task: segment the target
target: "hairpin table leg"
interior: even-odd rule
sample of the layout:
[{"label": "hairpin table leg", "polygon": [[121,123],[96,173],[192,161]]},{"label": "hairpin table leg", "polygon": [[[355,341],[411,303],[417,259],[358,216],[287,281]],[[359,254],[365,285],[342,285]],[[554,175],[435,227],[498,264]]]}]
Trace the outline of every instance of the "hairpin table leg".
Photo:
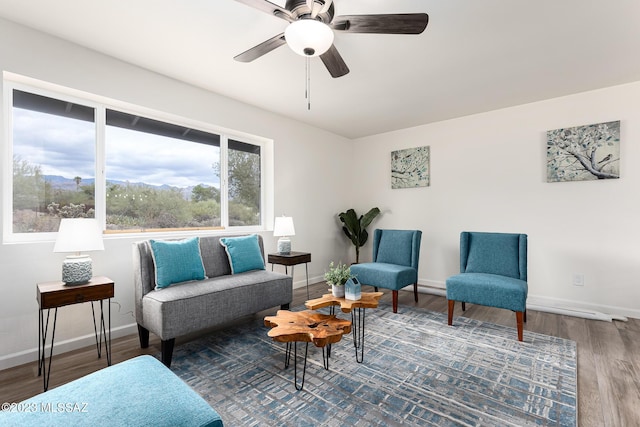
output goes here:
[{"label": "hairpin table leg", "polygon": [[365,309],[360,307],[353,309],[351,313],[352,317],[352,321],[353,337],[357,363],[362,363],[364,358],[364,347],[365,325]]},{"label": "hairpin table leg", "polygon": [[[303,389],[306,371],[307,358],[308,352],[308,342],[305,343],[305,351],[303,369],[302,374],[302,378],[299,386],[298,384],[297,363],[297,341],[292,342],[286,342],[285,363],[285,369],[289,367],[290,363],[291,349],[293,343],[294,363],[294,385],[297,391]],[[323,356],[324,354],[324,348],[323,350]]]}]

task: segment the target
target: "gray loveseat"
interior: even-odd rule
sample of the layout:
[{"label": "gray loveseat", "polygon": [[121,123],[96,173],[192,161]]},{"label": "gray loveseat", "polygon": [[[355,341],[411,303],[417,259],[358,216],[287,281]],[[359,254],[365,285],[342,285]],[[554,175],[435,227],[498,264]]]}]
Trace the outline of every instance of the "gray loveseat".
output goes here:
[{"label": "gray loveseat", "polygon": [[[206,279],[181,283],[155,290],[155,268],[150,241],[136,242],[133,246],[133,256],[135,299],[135,312],[141,347],[146,348],[149,343],[149,331],[161,338],[162,362],[169,368],[176,337],[218,326],[235,319],[277,306],[287,310],[292,300],[292,278],[286,275],[265,270],[254,270],[232,275],[227,253],[219,241],[222,236],[200,236],[200,247]],[[264,261],[264,250],[262,238],[258,236],[260,250]]]}]

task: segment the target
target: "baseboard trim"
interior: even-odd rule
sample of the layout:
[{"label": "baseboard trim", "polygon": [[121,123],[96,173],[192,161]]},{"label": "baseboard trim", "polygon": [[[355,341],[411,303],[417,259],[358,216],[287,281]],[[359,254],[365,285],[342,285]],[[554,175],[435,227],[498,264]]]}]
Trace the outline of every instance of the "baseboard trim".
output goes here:
[{"label": "baseboard trim", "polygon": [[[540,296],[529,294],[527,302],[527,309],[590,319],[608,321],[618,320],[626,322],[628,317],[640,319],[640,310],[575,301],[557,298]],[[419,292],[432,294],[442,296],[446,296],[446,284],[443,282],[435,281],[419,280],[418,285]]]},{"label": "baseboard trim", "polygon": [[[37,363],[38,357],[38,347],[33,348],[19,352],[0,357],[0,371],[31,362]],[[54,348],[54,356],[71,351],[92,345],[95,346],[95,334],[88,334],[83,336],[63,341],[56,341]],[[133,323],[127,325],[111,328],[111,338],[113,339],[137,333],[137,324]],[[45,346],[46,355],[48,355],[50,350],[50,345]]]},{"label": "baseboard trim", "polygon": [[609,321],[617,320],[622,321],[627,321],[629,317],[636,318],[640,318],[640,310],[636,310],[620,307],[611,306],[587,303],[556,298],[544,297],[533,295],[529,295],[527,307],[531,309],[553,313],[598,320]]}]

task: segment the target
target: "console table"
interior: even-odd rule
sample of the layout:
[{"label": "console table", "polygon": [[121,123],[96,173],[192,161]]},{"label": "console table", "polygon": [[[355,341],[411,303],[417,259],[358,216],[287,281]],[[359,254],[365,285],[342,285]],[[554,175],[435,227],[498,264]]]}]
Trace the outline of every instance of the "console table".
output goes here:
[{"label": "console table", "polygon": [[[111,323],[110,300],[114,295],[114,282],[106,277],[93,277],[88,283],[80,285],[67,285],[61,281],[37,283],[37,301],[39,305],[38,357],[38,376],[43,375],[44,392],[48,390],[56,327],[58,307],[87,302],[91,303],[98,358],[101,357],[103,337],[108,366],[111,366]],[[49,326],[50,310],[54,308],[54,313],[48,367],[45,363],[45,350]],[[97,325],[93,302],[100,301],[100,317]],[[105,321],[103,301],[108,299],[108,326]],[[47,311],[45,320],[45,310]]]}]

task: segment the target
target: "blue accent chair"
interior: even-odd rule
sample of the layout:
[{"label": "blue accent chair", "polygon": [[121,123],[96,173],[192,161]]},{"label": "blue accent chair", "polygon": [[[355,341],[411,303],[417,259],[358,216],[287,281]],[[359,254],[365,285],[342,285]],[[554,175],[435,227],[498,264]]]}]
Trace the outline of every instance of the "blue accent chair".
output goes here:
[{"label": "blue accent chair", "polygon": [[523,321],[526,322],[526,302],[528,290],[527,277],[527,234],[467,232],[462,232],[460,236],[460,274],[450,277],[446,281],[446,291],[448,303],[448,324],[452,325],[455,301],[461,301],[464,312],[466,302],[481,305],[507,309],[516,312],[518,336],[519,341],[523,341]]},{"label": "blue accent chair", "polygon": [[414,297],[417,303],[418,299],[417,287],[418,275],[418,265],[422,231],[418,230],[391,230],[375,229],[373,237],[373,262],[351,265],[351,273],[363,284],[373,286],[377,292],[378,287],[392,289],[393,301],[393,312],[397,314],[398,296],[398,290],[412,284],[414,285]]}]

